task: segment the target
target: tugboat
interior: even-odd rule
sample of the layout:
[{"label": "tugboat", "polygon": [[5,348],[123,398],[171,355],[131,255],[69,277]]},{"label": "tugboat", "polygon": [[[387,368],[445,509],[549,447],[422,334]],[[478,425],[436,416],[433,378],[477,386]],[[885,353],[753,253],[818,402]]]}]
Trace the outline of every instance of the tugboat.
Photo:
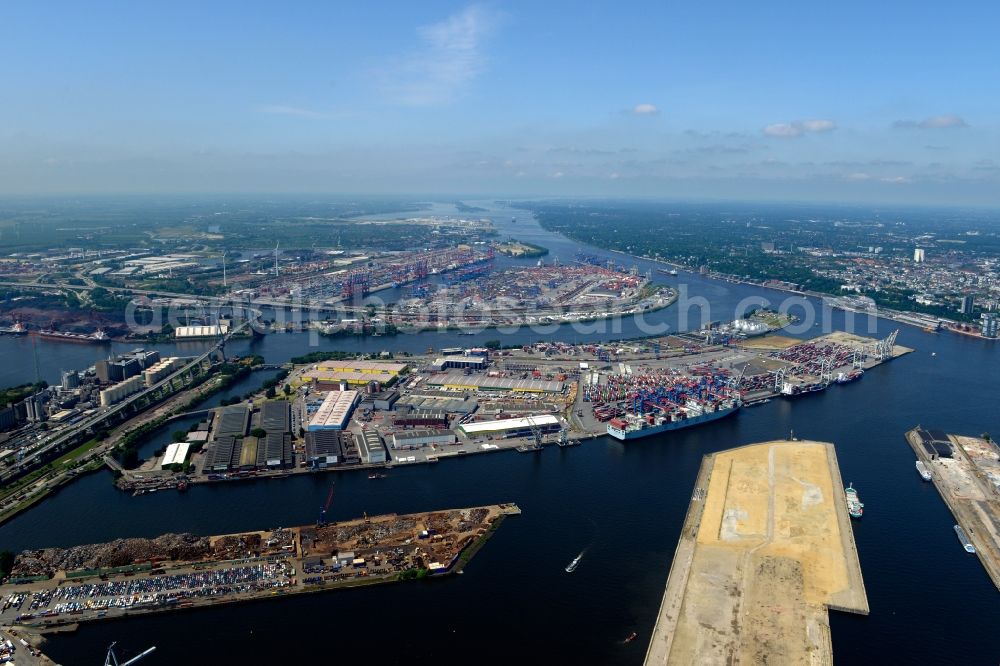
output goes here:
[{"label": "tugboat", "polygon": [[849,486],[845,490],[846,498],[846,502],[849,514],[851,518],[858,519],[862,518],[864,504],[860,502],[856,489],[853,488],[853,484],[849,482]]}]

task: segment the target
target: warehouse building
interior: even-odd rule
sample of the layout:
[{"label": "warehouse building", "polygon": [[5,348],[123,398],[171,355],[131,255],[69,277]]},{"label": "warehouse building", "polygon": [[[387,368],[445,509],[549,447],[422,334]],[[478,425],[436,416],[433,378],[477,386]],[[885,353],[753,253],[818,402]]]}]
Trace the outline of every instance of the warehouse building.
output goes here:
[{"label": "warehouse building", "polygon": [[431,445],[441,445],[454,444],[456,441],[456,436],[454,432],[450,430],[439,430],[421,429],[393,433],[392,438],[392,447],[395,449],[408,449],[419,448]]},{"label": "warehouse building", "polygon": [[[285,433],[280,433],[272,432],[267,434],[263,441],[258,443],[258,450],[261,446],[265,447],[265,466],[269,469],[275,469],[291,467],[293,462],[292,453],[291,438],[289,434]],[[261,458],[258,451],[258,458]]]},{"label": "warehouse building", "polygon": [[368,464],[376,464],[385,463],[387,460],[386,450],[380,436],[376,430],[365,429],[357,438],[362,461]]},{"label": "warehouse building", "polygon": [[272,432],[284,433],[290,431],[290,402],[283,400],[266,401],[261,408],[261,428],[269,433]]},{"label": "warehouse building", "polygon": [[305,438],[305,452],[307,464],[314,468],[325,468],[339,464],[344,461],[344,440],[348,438],[351,447],[356,448],[353,434],[347,431],[318,430],[320,431],[307,432]]},{"label": "warehouse building", "polygon": [[214,473],[225,472],[229,470],[232,464],[232,460],[237,439],[231,435],[226,436],[219,437],[209,444],[206,454],[203,468],[203,472],[208,473]]},{"label": "warehouse building", "polygon": [[387,374],[395,376],[401,374],[407,369],[408,365],[404,363],[392,362],[381,362],[350,359],[341,361],[324,361],[316,365],[317,370],[371,374]]},{"label": "warehouse building", "polygon": [[171,443],[167,448],[161,462],[161,469],[169,467],[170,465],[179,464],[183,465],[186,460],[190,446],[189,442],[182,442],[178,443]]},{"label": "warehouse building", "polygon": [[393,407],[400,397],[398,391],[392,390],[364,394],[361,405],[362,409],[370,409],[382,411],[390,411]]},{"label": "warehouse building", "polygon": [[429,388],[438,388],[443,390],[464,391],[539,393],[561,393],[564,389],[563,381],[493,377],[482,375],[467,375],[460,373],[453,372],[437,374],[428,377],[425,383]]},{"label": "warehouse building", "polygon": [[448,427],[449,423],[448,415],[443,412],[412,412],[405,415],[397,416],[393,421],[394,428],[418,428],[425,429],[438,428],[443,429]]},{"label": "warehouse building", "polygon": [[437,371],[452,369],[484,370],[489,364],[488,359],[480,356],[453,356],[449,357],[438,357],[431,365],[432,370]]},{"label": "warehouse building", "polygon": [[559,419],[555,416],[550,414],[544,414],[527,417],[475,422],[459,425],[459,429],[469,437],[475,437],[493,435],[499,435],[505,438],[531,436],[536,428],[543,434],[558,432],[561,428]]},{"label": "warehouse building", "polygon": [[352,390],[346,391],[330,391],[314,414],[307,427],[307,431],[326,430],[343,430],[349,422],[350,417],[359,398],[359,392]]},{"label": "warehouse building", "polygon": [[250,416],[250,410],[248,405],[244,404],[230,406],[223,408],[215,434],[216,438],[227,436],[241,437],[247,432]]}]

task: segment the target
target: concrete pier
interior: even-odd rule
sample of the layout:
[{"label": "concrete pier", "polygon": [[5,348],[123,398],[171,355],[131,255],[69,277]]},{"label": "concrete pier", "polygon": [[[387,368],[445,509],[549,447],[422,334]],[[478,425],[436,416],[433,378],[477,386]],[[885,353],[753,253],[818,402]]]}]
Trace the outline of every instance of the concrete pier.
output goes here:
[{"label": "concrete pier", "polygon": [[645,664],[833,664],[828,615],[829,609],[868,614],[868,604],[833,444],[805,441],[773,441],[720,452],[704,458],[674,558],[654,632],[647,653]]}]

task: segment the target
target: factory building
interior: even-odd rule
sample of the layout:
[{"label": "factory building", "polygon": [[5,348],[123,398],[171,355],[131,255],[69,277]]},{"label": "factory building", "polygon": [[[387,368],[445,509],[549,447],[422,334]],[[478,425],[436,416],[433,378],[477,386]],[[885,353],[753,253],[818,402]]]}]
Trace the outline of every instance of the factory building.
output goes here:
[{"label": "factory building", "polygon": [[143,380],[140,376],[136,375],[115,384],[105,389],[101,390],[99,394],[100,404],[102,408],[107,408],[121,401],[127,397],[143,390],[144,386]]},{"label": "factory building", "polygon": [[160,381],[182,366],[181,360],[177,357],[172,357],[158,361],[147,369],[143,371],[144,383],[146,387],[152,387]]},{"label": "factory building", "polygon": [[69,371],[63,372],[61,378],[61,385],[62,389],[69,391],[80,386],[80,379],[79,374],[76,370]]},{"label": "factory building", "polygon": [[410,412],[412,413],[396,417],[393,421],[394,428],[444,429],[448,427],[449,421],[447,413],[441,412]]},{"label": "factory building", "polygon": [[229,470],[231,465],[237,439],[231,435],[226,436],[217,437],[209,446],[206,452],[205,461],[203,468],[204,473],[212,473],[225,472]]},{"label": "factory building", "polygon": [[427,378],[425,384],[430,388],[458,391],[511,392],[534,393],[559,393],[563,391],[564,385],[562,381],[555,381],[497,377],[491,377],[483,375],[465,375],[461,373],[452,372],[433,375]]},{"label": "factory building", "polygon": [[346,391],[330,391],[311,419],[307,427],[307,431],[326,430],[343,430],[349,422],[350,417],[359,398],[359,392],[352,390]]},{"label": "factory building", "polygon": [[531,436],[536,428],[543,434],[558,432],[561,428],[559,419],[555,415],[544,414],[535,416],[489,421],[475,422],[459,425],[459,429],[469,437],[474,437],[492,435],[499,435],[505,438]]},{"label": "factory building", "polygon": [[357,437],[358,447],[360,451],[362,462],[369,464],[376,464],[385,463],[387,459],[386,451],[380,435],[374,430],[366,429]]},{"label": "factory building", "polygon": [[450,430],[439,430],[421,429],[393,433],[392,438],[392,447],[395,449],[410,449],[423,447],[435,444],[446,445],[456,443],[456,436],[454,432]]}]

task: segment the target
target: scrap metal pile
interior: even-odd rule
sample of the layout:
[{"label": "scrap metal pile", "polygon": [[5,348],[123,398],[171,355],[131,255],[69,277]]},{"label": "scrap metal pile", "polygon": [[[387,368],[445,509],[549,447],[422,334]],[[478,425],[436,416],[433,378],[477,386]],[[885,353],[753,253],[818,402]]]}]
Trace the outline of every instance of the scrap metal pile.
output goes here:
[{"label": "scrap metal pile", "polygon": [[76,546],[69,548],[50,548],[38,550],[26,550],[17,556],[12,571],[13,577],[24,576],[51,575],[57,571],[90,568],[104,568],[124,566],[139,562],[162,560],[175,560],[188,561],[202,559],[211,552],[208,538],[185,533],[179,534],[168,533],[152,539],[140,538],[118,539],[107,543]]}]

